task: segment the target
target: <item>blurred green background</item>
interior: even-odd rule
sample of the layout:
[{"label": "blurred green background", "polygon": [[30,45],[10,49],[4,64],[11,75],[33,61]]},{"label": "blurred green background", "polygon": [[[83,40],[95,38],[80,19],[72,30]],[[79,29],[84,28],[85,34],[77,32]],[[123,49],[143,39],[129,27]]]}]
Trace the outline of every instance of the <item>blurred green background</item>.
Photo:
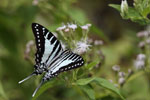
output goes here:
[{"label": "blurred green background", "polygon": [[[31,100],[32,98],[31,96],[39,81],[33,78],[24,83],[19,86],[18,82],[33,71],[33,66],[34,65],[24,59],[24,52],[26,47],[26,43],[30,40],[34,40],[34,38],[31,27],[31,23],[36,22],[42,24],[53,32],[59,26],[63,23],[71,22],[80,24],[81,25],[88,23],[92,24],[89,35],[93,40],[98,39],[103,40],[105,44],[101,49],[105,57],[105,61],[101,68],[96,72],[97,76],[103,77],[103,76],[107,79],[112,78],[113,80],[115,76],[112,71],[111,67],[116,64],[120,65],[122,70],[127,71],[129,67],[132,69],[133,65],[133,61],[140,50],[137,46],[137,40],[136,33],[146,28],[142,26],[129,20],[123,20],[118,12],[114,9],[108,6],[108,4],[119,4],[122,2],[119,0],[0,0],[0,100]],[[123,92],[126,96],[128,100],[150,100],[147,78],[146,80],[143,74],[137,78],[124,85]],[[85,100],[77,93],[72,89],[65,86],[60,85],[52,87],[40,96],[39,96],[38,100]],[[97,98],[97,100],[120,100],[118,99],[110,99],[109,96],[102,96],[101,98]],[[132,7],[133,1],[129,0],[128,2]]]}]

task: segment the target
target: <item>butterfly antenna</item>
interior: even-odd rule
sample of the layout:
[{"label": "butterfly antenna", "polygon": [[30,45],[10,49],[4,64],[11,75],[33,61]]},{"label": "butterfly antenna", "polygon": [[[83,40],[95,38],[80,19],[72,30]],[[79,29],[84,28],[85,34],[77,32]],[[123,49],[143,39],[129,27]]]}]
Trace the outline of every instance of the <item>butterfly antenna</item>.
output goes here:
[{"label": "butterfly antenna", "polygon": [[22,80],[18,82],[20,84],[25,81],[32,77],[34,75],[36,75],[34,72],[33,73],[29,75],[29,76]]},{"label": "butterfly antenna", "polygon": [[32,95],[33,98],[37,92],[42,85],[42,84],[46,81],[42,80],[39,85],[35,90],[33,94]]}]

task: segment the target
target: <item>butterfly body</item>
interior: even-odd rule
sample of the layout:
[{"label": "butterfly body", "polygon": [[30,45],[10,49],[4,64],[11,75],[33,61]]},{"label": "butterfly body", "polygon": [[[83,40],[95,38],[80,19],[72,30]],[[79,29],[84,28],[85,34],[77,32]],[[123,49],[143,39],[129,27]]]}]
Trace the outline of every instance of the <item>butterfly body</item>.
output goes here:
[{"label": "butterfly body", "polygon": [[70,70],[76,68],[77,68],[83,65],[84,63],[84,62],[83,58],[79,55],[74,53],[70,50],[63,50],[61,44],[53,34],[44,27],[41,25],[36,23],[32,23],[32,28],[34,35],[36,43],[37,52],[35,54],[35,61],[34,70],[32,74],[23,80],[18,83],[21,83],[28,79],[32,76],[35,75],[39,75],[43,73],[45,73],[39,86],[38,86],[33,94],[33,97],[37,91],[43,83],[58,75],[59,73]]}]

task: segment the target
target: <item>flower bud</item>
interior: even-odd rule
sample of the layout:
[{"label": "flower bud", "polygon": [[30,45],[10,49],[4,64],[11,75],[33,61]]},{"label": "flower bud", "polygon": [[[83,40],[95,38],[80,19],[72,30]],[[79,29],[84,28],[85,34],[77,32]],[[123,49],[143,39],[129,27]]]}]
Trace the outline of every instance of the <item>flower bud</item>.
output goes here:
[{"label": "flower bud", "polygon": [[126,16],[125,15],[128,11],[128,5],[127,0],[122,0],[121,5],[121,12],[122,16]]}]

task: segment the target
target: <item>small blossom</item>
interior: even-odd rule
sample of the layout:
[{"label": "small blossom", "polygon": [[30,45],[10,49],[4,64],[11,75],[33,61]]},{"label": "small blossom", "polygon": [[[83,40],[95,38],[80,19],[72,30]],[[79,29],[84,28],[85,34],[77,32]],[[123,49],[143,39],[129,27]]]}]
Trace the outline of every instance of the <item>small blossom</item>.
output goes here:
[{"label": "small blossom", "polygon": [[105,43],[101,40],[95,40],[94,43],[94,45],[103,45]]},{"label": "small blossom", "polygon": [[145,47],[145,43],[146,42],[142,41],[138,44],[138,47],[143,48]]},{"label": "small blossom", "polygon": [[74,32],[77,27],[77,25],[75,24],[69,24],[68,22],[68,26],[71,30],[72,28]]},{"label": "small blossom", "polygon": [[133,74],[133,70],[129,69],[128,70],[128,77]]},{"label": "small blossom", "polygon": [[113,70],[117,72],[120,71],[120,66],[118,65],[114,65],[112,68]]},{"label": "small blossom", "polygon": [[128,5],[127,0],[122,0],[121,5],[121,13],[124,14],[128,11]]},{"label": "small blossom", "polygon": [[88,30],[89,28],[90,26],[91,28],[91,24],[87,24],[80,27],[84,30]]},{"label": "small blossom", "polygon": [[119,72],[118,75],[120,77],[125,77],[126,74],[123,72]]},{"label": "small blossom", "polygon": [[137,60],[145,60],[146,57],[145,54],[138,54],[137,56]]},{"label": "small blossom", "polygon": [[89,47],[92,46],[88,44],[87,41],[86,41],[80,40],[82,41],[77,42],[76,46],[77,48],[73,51],[79,54],[82,54],[88,51],[86,50],[89,50]]},{"label": "small blossom", "polygon": [[141,38],[142,37],[148,37],[150,35],[148,31],[142,31],[137,33],[137,37]]},{"label": "small blossom", "polygon": [[134,65],[137,70],[142,69],[145,67],[145,62],[141,60],[136,60],[134,63]]},{"label": "small blossom", "polygon": [[33,0],[32,3],[33,5],[37,5],[39,2],[39,0]]},{"label": "small blossom", "polygon": [[69,28],[67,28],[63,31],[65,32],[69,32]]},{"label": "small blossom", "polygon": [[66,25],[62,25],[64,26],[59,27],[55,30],[60,31],[61,31],[65,29],[66,27]]},{"label": "small blossom", "polygon": [[122,78],[119,78],[118,82],[121,86],[122,85],[125,83],[125,78],[121,77]]}]

